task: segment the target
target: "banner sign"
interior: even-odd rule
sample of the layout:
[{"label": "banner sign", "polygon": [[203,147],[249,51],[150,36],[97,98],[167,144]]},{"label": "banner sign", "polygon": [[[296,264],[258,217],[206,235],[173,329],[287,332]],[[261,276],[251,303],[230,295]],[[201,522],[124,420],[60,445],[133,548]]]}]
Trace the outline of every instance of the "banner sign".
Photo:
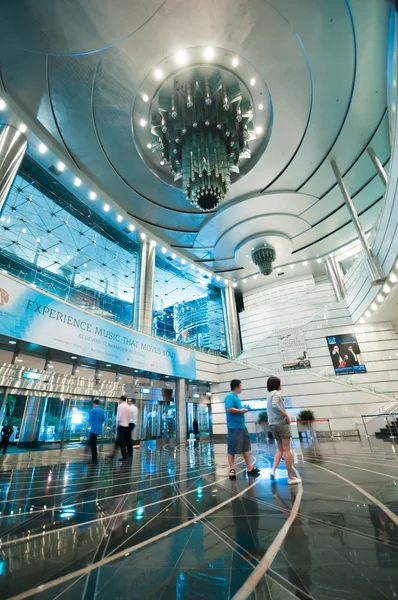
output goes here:
[{"label": "banner sign", "polygon": [[292,331],[287,331],[278,335],[278,339],[282,360],[283,371],[312,368],[308,355],[303,330],[290,330]]},{"label": "banner sign", "polygon": [[342,335],[328,336],[326,339],[336,375],[337,374],[367,373],[367,371],[356,336],[353,334],[340,334]]},{"label": "banner sign", "polygon": [[59,300],[33,289],[26,285],[0,274],[0,333],[23,340],[78,355],[123,366],[184,378],[196,379],[196,366],[195,353],[175,346],[88,314]]}]

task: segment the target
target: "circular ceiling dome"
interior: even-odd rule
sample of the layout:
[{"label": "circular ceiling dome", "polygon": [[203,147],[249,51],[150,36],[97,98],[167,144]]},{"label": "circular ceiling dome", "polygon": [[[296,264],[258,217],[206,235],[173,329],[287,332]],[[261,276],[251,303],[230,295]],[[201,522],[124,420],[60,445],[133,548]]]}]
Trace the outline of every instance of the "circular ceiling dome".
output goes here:
[{"label": "circular ceiling dome", "polygon": [[[181,52],[159,64],[144,80],[137,95],[132,118],[134,139],[140,156],[153,173],[171,185],[181,189],[190,203],[204,211],[213,210],[223,201],[232,183],[248,172],[265,149],[270,134],[272,109],[267,87],[260,75],[248,64],[242,66],[242,59],[224,50],[208,48],[195,48],[188,51]],[[244,81],[238,70],[249,76],[249,81]]]}]

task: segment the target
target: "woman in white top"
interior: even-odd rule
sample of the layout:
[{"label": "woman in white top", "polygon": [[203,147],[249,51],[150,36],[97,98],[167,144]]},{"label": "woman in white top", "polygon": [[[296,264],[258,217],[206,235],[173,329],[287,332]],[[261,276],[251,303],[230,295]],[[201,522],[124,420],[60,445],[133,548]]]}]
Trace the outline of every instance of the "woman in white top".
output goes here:
[{"label": "woman in white top", "polygon": [[300,483],[301,479],[293,475],[292,460],[290,445],[291,432],[290,423],[290,418],[285,409],[283,399],[280,393],[282,388],[280,379],[276,377],[269,377],[267,383],[268,396],[267,397],[267,403],[268,421],[271,432],[278,445],[275,455],[273,467],[271,473],[271,480],[275,480],[275,472],[284,454],[288,474],[288,484],[291,485]]}]

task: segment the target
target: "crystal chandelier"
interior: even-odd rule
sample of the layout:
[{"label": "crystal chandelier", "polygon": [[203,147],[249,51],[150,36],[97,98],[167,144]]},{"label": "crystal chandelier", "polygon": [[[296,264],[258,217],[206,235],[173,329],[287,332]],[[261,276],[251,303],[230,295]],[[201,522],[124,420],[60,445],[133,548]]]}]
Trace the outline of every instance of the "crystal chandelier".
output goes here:
[{"label": "crystal chandelier", "polygon": [[150,129],[151,143],[147,146],[154,152],[159,152],[160,166],[168,166],[175,181],[180,183],[185,194],[190,203],[204,211],[214,210],[223,201],[231,185],[231,173],[239,174],[241,159],[250,159],[251,155],[249,143],[257,138],[254,127],[251,97],[246,87],[233,75],[211,65],[183,71],[162,86],[152,104],[151,123]]},{"label": "crystal chandelier", "polygon": [[261,274],[266,276],[271,274],[273,270],[273,263],[276,258],[276,254],[275,250],[272,246],[268,245],[268,246],[255,249],[252,253],[252,262],[258,266]]}]

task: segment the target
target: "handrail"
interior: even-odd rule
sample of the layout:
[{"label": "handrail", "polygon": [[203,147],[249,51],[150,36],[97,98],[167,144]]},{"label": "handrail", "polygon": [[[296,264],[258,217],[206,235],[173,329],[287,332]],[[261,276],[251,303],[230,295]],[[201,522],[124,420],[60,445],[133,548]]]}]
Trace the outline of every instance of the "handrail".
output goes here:
[{"label": "handrail", "polygon": [[390,413],[382,413],[374,415],[375,414],[367,415],[361,415],[361,418],[378,417],[394,416],[398,416],[398,412],[392,412]]}]

